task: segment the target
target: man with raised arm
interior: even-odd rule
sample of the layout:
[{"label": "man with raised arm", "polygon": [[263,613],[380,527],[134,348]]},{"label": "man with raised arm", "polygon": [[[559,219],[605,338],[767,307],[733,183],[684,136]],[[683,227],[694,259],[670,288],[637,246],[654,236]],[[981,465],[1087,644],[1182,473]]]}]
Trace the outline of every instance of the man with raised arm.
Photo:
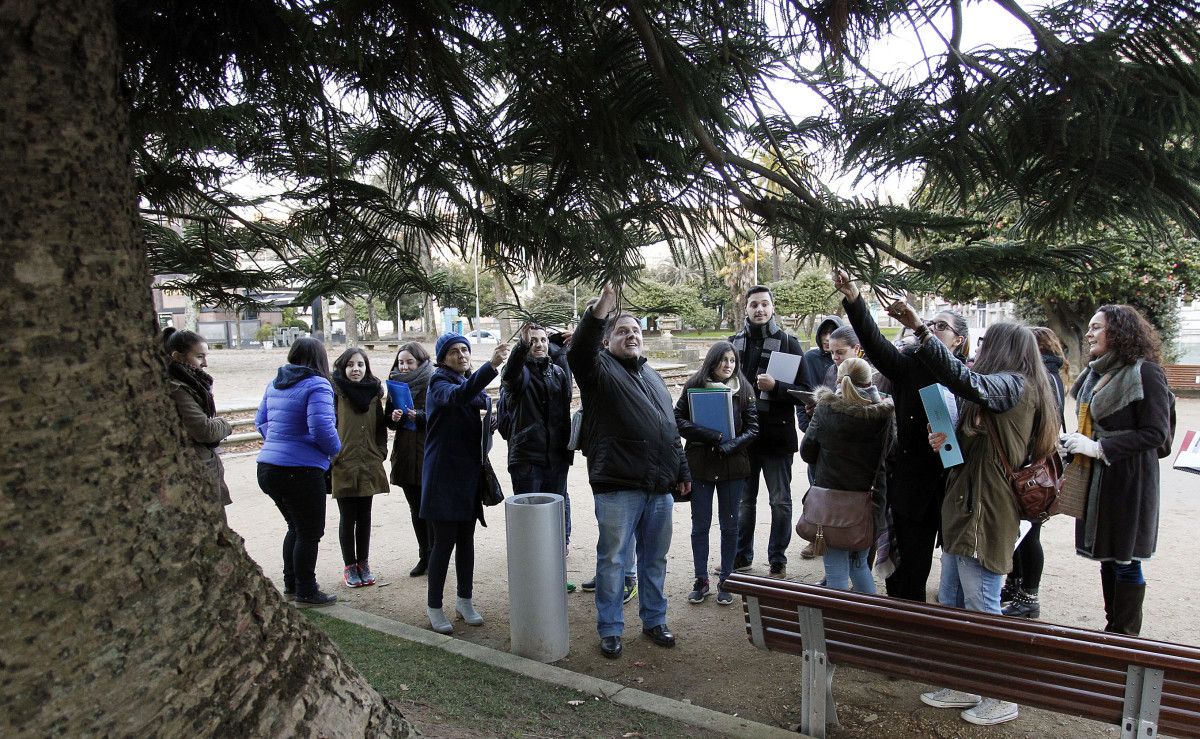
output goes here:
[{"label": "man with raised arm", "polygon": [[667,600],[665,594],[666,557],[671,538],[672,490],[687,496],[692,484],[675,423],[671,396],[661,377],[649,367],[643,355],[640,322],[631,314],[617,311],[617,286],[606,283],[599,301],[585,313],[571,340],[567,358],[581,393],[584,410],[582,436],[599,529],[596,576],[597,625],[603,655],[614,659],[622,654],[624,561],[622,553],[631,536],[636,535],[640,614],[644,633],[658,646],[673,647],[676,640],[667,625]]}]

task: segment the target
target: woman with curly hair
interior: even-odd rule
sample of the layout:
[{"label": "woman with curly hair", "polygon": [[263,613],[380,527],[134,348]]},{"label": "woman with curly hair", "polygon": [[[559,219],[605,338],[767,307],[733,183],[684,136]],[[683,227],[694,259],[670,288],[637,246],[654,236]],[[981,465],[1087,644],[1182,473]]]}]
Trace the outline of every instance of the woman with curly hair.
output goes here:
[{"label": "woman with curly hair", "polygon": [[1089,364],[1070,390],[1078,405],[1078,432],[1063,437],[1062,445],[1090,475],[1084,516],[1076,521],[1076,553],[1101,563],[1101,579],[1106,618],[1106,631],[1132,635],[1140,634],[1145,586],[1140,562],[1151,557],[1156,547],[1160,496],[1159,463],[1160,449],[1169,440],[1171,396],[1160,362],[1160,341],[1156,331],[1135,308],[1125,305],[1102,305],[1088,323]]}]

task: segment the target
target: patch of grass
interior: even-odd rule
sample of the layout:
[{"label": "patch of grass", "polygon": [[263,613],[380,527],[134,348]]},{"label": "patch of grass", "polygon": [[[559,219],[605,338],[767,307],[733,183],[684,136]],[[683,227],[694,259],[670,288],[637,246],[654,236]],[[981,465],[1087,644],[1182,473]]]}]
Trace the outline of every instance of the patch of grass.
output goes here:
[{"label": "patch of grass", "polygon": [[[306,609],[303,613],[322,629],[378,692],[398,702],[412,701],[429,707],[448,722],[490,735],[510,737],[620,737],[634,733],[643,737],[716,736],[697,727],[595,698],[582,692],[548,684],[473,661],[437,648],[413,643]],[[572,707],[568,701],[584,701]]]}]

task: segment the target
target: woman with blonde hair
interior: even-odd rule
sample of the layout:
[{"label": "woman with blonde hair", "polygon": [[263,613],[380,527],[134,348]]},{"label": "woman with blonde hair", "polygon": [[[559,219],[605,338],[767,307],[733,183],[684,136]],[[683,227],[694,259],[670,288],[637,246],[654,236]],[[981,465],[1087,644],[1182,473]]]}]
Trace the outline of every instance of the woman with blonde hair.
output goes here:
[{"label": "woman with blonde hair", "polygon": [[[812,484],[835,491],[872,491],[872,511],[876,533],[884,526],[885,493],[883,460],[894,439],[894,406],[891,399],[882,398],[872,382],[873,370],[864,359],[853,357],[843,360],[837,367],[837,392],[822,386],[815,393],[816,406],[800,448],[801,458],[814,469]],[[829,547],[823,552],[826,584],[832,588],[849,589],[851,582],[856,591],[874,594],[876,589],[868,559],[869,549],[851,551]]]}]

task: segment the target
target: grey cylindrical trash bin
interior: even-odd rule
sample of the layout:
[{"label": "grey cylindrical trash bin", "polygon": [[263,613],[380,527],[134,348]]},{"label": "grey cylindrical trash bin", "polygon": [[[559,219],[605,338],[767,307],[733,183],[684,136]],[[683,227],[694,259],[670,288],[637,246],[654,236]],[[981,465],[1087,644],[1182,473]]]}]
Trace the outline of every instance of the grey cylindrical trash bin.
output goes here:
[{"label": "grey cylindrical trash bin", "polygon": [[514,654],[543,662],[554,662],[568,655],[569,649],[569,630],[567,613],[564,500],[562,495],[541,493],[515,495],[505,499],[510,615],[511,650]]}]

